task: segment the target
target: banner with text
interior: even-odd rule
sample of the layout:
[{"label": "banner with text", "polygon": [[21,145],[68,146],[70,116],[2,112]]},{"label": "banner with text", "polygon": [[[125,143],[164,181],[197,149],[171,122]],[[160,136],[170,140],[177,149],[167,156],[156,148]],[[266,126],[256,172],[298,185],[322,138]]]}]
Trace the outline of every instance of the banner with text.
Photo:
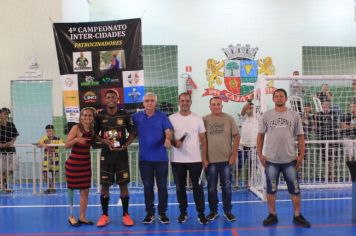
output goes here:
[{"label": "banner with text", "polygon": [[104,108],[105,104],[104,96],[107,90],[112,90],[116,91],[119,97],[119,102],[118,106],[127,110],[132,113],[142,104],[142,100],[144,93],[144,76],[142,50],[141,19],[129,19],[125,20],[98,22],[70,23],[54,23],[53,27],[60,72],[60,76],[63,92],[65,110],[67,122],[74,123],[78,123],[80,109],[87,107],[93,107],[97,109]]}]

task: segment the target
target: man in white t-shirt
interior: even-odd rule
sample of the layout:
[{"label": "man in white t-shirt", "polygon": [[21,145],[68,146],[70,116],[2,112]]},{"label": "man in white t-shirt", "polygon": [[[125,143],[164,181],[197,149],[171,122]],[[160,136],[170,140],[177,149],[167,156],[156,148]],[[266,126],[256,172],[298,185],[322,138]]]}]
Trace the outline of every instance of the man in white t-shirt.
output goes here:
[{"label": "man in white t-shirt", "polygon": [[177,198],[179,203],[180,214],[177,220],[180,224],[184,222],[188,219],[188,211],[187,213],[188,204],[186,191],[187,179],[187,172],[189,172],[193,189],[193,194],[197,212],[198,212],[198,223],[206,225],[208,221],[204,213],[205,209],[205,204],[203,188],[199,182],[199,180],[203,166],[207,166],[207,158],[206,156],[207,148],[204,123],[201,117],[195,114],[190,111],[191,103],[191,97],[189,93],[181,93],[179,96],[179,112],[172,114],[169,118],[174,130],[174,138],[171,159],[172,170],[176,187]]},{"label": "man in white t-shirt", "polygon": [[[246,163],[251,163],[251,159],[250,159],[252,151],[256,146],[256,142],[258,130],[258,121],[255,114],[253,114],[253,108],[254,104],[249,100],[244,106],[241,111],[241,134],[240,145],[242,149],[238,153],[238,163],[237,165],[239,178],[241,178],[242,172],[242,168],[245,164],[251,166]],[[247,174],[250,175],[250,168],[245,168],[248,170]],[[245,178],[248,179],[250,178]]]},{"label": "man in white t-shirt", "polygon": [[258,121],[256,117],[253,113],[253,108],[254,104],[251,102],[247,102],[244,106],[241,111],[241,136],[240,145],[244,147],[252,147],[256,146],[256,142],[258,130]]}]

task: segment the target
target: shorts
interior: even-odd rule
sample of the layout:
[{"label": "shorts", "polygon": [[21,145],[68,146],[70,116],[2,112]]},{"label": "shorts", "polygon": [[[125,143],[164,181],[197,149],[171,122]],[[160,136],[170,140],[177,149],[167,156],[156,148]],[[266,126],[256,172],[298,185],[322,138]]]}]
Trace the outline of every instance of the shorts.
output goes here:
[{"label": "shorts", "polygon": [[17,164],[16,160],[13,159],[16,158],[16,154],[14,153],[3,153],[1,154],[0,155],[0,168],[2,172],[5,172],[10,171],[10,172],[14,170],[14,162],[15,164],[15,170],[17,166]]},{"label": "shorts", "polygon": [[288,190],[289,193],[295,195],[299,195],[300,193],[299,183],[297,173],[297,171],[295,167],[296,163],[295,159],[293,162],[283,164],[279,164],[268,162],[266,167],[265,170],[267,186],[267,193],[270,194],[275,194],[278,188],[279,178],[281,171],[283,174],[283,176],[287,184]]},{"label": "shorts", "polygon": [[114,184],[115,183],[118,185],[126,184],[130,182],[130,173],[129,169],[128,156],[127,152],[110,152],[100,158],[100,184],[106,186],[110,186]]},{"label": "shorts", "polygon": [[44,159],[43,162],[43,173],[52,172],[50,173],[57,172],[58,174],[59,170],[59,158],[57,153],[45,153]]}]

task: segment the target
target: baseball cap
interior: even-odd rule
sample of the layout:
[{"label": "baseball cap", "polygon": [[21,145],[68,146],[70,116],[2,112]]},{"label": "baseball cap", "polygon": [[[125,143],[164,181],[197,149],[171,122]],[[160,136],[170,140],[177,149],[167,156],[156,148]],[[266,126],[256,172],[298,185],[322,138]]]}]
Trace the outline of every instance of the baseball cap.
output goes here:
[{"label": "baseball cap", "polygon": [[5,107],[3,107],[2,109],[1,107],[1,112],[5,112],[9,114],[11,113],[10,109]]}]

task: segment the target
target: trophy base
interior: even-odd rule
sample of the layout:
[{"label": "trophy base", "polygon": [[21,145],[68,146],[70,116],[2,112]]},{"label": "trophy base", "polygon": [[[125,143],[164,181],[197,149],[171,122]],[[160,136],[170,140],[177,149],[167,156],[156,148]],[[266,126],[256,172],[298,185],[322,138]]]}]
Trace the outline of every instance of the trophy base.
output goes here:
[{"label": "trophy base", "polygon": [[114,146],[116,148],[121,146],[120,142],[116,141],[118,142],[114,142],[113,144],[113,148]]}]

